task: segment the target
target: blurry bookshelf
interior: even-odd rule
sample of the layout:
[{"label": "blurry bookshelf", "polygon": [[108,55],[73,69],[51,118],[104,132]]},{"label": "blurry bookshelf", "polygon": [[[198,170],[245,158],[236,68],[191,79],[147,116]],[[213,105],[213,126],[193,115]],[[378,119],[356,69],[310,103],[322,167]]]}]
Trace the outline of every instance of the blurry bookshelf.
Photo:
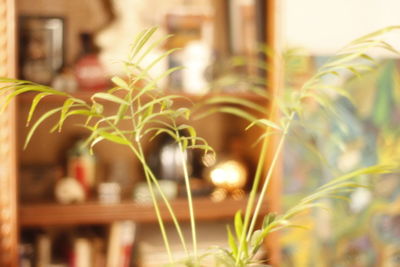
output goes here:
[{"label": "blurry bookshelf", "polygon": [[[17,4],[19,54],[21,59],[18,63],[19,77],[47,84],[84,100],[90,100],[92,94],[109,87],[108,78],[119,74],[114,63],[125,50],[135,33],[151,25],[160,25],[159,34],[175,34],[160,50],[182,47],[182,53],[161,63],[158,71],[184,64],[188,71],[179,73],[160,85],[162,94],[177,94],[189,100],[177,100],[177,105],[183,106],[189,102],[197,103],[215,96],[235,96],[268,107],[268,101],[247,90],[246,85],[213,90],[211,83],[220,70],[219,63],[223,63],[233,56],[255,56],[257,42],[264,40],[258,36],[267,36],[266,7],[258,8],[258,1],[199,0],[187,1],[169,1],[153,0],[140,3],[129,1],[94,1],[61,0],[58,6],[51,1],[37,3],[27,0],[19,0]],[[144,176],[139,164],[127,149],[109,144],[99,144],[93,156],[80,147],[84,132],[75,127],[79,119],[67,120],[62,134],[50,134],[49,129],[56,118],[52,118],[41,126],[33,137],[30,145],[24,150],[23,145],[28,129],[25,122],[34,96],[28,93],[18,97],[17,106],[18,111],[16,136],[18,141],[19,197],[20,262],[22,267],[34,266],[117,267],[142,266],[155,266],[166,259],[162,244],[148,241],[160,237],[154,208],[148,200],[149,194],[143,188]],[[215,189],[197,155],[193,155],[192,178],[195,212],[201,232],[213,231],[215,239],[201,241],[203,252],[211,245],[225,244],[225,225],[237,211],[246,208],[248,178],[239,193],[213,196]],[[198,121],[194,125],[202,136],[219,152],[226,157],[230,156],[241,159],[241,166],[251,172],[259,149],[251,146],[257,133],[250,129],[248,137],[241,134],[246,125],[245,121],[229,115],[214,115],[207,119]],[[186,190],[177,179],[164,183],[179,220],[185,223],[189,220],[188,204],[184,196]],[[42,99],[35,116],[42,114],[49,107],[54,107],[63,103],[64,99],[57,96],[50,96]],[[160,141],[155,147],[147,146],[145,152],[149,155],[163,145]],[[239,153],[231,153],[231,143],[240,143]],[[172,217],[162,208],[162,216],[169,225]],[[113,107],[106,104],[105,108],[111,111]],[[235,46],[239,38],[241,48]],[[268,213],[268,206],[260,212]],[[176,246],[177,256],[181,253]]]}]

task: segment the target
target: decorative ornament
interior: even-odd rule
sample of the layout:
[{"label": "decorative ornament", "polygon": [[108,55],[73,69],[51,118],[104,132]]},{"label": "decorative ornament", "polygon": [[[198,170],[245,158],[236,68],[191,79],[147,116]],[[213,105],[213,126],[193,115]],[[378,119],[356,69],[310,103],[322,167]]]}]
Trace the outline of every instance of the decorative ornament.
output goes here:
[{"label": "decorative ornament", "polygon": [[85,192],[83,188],[79,182],[74,178],[70,177],[65,177],[58,181],[55,188],[55,194],[57,201],[63,204],[79,203],[84,201],[85,199]]}]

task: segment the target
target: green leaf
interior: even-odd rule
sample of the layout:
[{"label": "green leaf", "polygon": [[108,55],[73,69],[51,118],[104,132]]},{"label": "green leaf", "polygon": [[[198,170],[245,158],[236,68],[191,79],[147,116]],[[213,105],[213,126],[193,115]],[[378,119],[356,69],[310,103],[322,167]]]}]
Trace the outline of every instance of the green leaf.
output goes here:
[{"label": "green leaf", "polygon": [[399,54],[400,56],[400,52],[398,50],[388,43],[384,41],[381,41],[382,47],[388,51],[392,52],[393,53],[398,56]]},{"label": "green leaf", "polygon": [[105,140],[105,137],[101,136],[99,136],[95,138],[90,144],[90,149],[91,153],[93,153],[93,149],[95,145],[104,140]]},{"label": "green leaf", "polygon": [[298,214],[306,210],[314,208],[321,208],[326,209],[326,208],[323,204],[319,203],[309,203],[307,202],[305,203],[302,201],[297,205],[288,210],[283,217],[285,219],[289,219]]},{"label": "green leaf", "polygon": [[187,120],[189,120],[191,113],[190,109],[183,107],[179,108],[178,108],[173,115],[176,117],[181,117]]},{"label": "green leaf", "polygon": [[129,85],[124,80],[117,76],[115,76],[111,78],[112,82],[118,86],[124,89],[129,90]]},{"label": "green leaf", "polygon": [[136,126],[137,129],[141,129],[145,127],[144,126],[158,118],[168,117],[169,116],[173,116],[175,112],[176,111],[170,110],[164,110],[157,113],[154,113],[148,116],[141,121]]},{"label": "green leaf", "polygon": [[[176,48],[169,50],[158,57],[143,69],[138,66],[134,64],[130,64],[135,67],[139,70],[139,75],[138,73],[135,77],[134,82],[139,81],[147,77],[150,77],[149,72],[155,65],[165,58],[166,58],[171,54],[178,50],[180,50],[179,48]],[[149,83],[152,83],[153,85],[146,89],[141,87],[141,91],[147,91],[155,86],[158,82],[160,80],[167,76],[171,73],[178,70],[182,69],[184,67],[179,66],[167,70],[168,74],[163,74],[159,76],[159,77],[155,79],[151,78],[150,79]]]},{"label": "green leaf", "polygon": [[92,95],[91,99],[95,102],[94,98],[95,99],[97,98],[102,99],[119,104],[125,105],[129,105],[129,103],[125,100],[121,98],[111,94],[100,92],[98,93],[94,93],[96,94]]},{"label": "green leaf", "polygon": [[121,91],[126,91],[126,89],[124,89],[118,86],[111,88],[105,91],[108,92],[106,93],[113,94],[117,92],[123,90]]},{"label": "green leaf", "polygon": [[201,145],[195,144],[197,145],[189,145],[188,148],[193,149],[199,149],[204,151],[204,153],[207,153],[212,152],[212,154],[216,154],[215,153],[214,149],[210,146],[205,144]]},{"label": "green leaf", "polygon": [[270,130],[267,130],[267,131],[259,136],[255,142],[253,142],[252,147],[255,147],[256,146],[262,141],[266,138],[271,136],[272,135],[277,134],[277,132],[274,132]]},{"label": "green leaf", "polygon": [[69,98],[70,99],[65,100],[64,104],[63,104],[61,112],[60,117],[58,124],[59,125],[58,130],[60,132],[61,132],[62,126],[66,118],[66,115],[69,110],[74,104],[74,100]]},{"label": "green leaf", "polygon": [[142,88],[139,93],[135,96],[134,101],[138,99],[143,95],[147,93],[148,91],[153,90],[155,89],[153,88],[157,88],[157,83],[161,80],[165,78],[170,75],[170,74],[183,68],[184,67],[179,66],[177,67],[171,68],[164,72],[160,75],[157,77],[153,79]]},{"label": "green leaf", "polygon": [[178,138],[178,142],[182,144],[182,152],[186,151],[188,146],[188,140],[185,138],[180,138],[179,140]]},{"label": "green leaf", "polygon": [[135,111],[135,114],[138,114],[146,110],[148,111],[149,107],[154,107],[154,105],[159,104],[160,106],[165,105],[166,102],[171,103],[172,100],[175,99],[183,98],[182,96],[174,95],[168,95],[166,96],[162,96],[148,102],[137,109],[137,111]]},{"label": "green leaf", "polygon": [[[88,143],[91,142],[91,146],[90,144],[91,150],[92,150],[95,145],[104,140],[107,140],[112,142],[115,143],[123,145],[130,145],[131,143],[127,138],[123,137],[120,136],[120,132],[108,132],[104,130],[105,128],[99,130],[93,131],[91,136],[90,137],[87,141]],[[121,133],[126,133],[124,134],[131,133],[128,131],[121,131]]]},{"label": "green leaf", "polygon": [[264,237],[263,238],[263,234],[262,230],[257,230],[253,232],[250,239],[250,245],[252,248],[252,254],[254,255],[256,251],[260,248],[261,243],[260,240],[262,241]]},{"label": "green leaf", "polygon": [[353,178],[361,175],[380,174],[395,173],[399,172],[399,167],[395,165],[377,164],[379,165],[375,165],[364,168],[359,169],[349,173],[343,175],[331,180],[331,181],[322,186],[322,188],[325,188],[337,183],[346,181]]},{"label": "green leaf", "polygon": [[352,46],[356,44],[364,42],[375,37],[378,37],[383,35],[389,32],[391,32],[395,30],[399,30],[400,28],[400,26],[388,26],[390,27],[386,27],[365,35],[354,40],[346,46]]},{"label": "green leaf", "polygon": [[239,97],[229,96],[214,96],[203,103],[207,105],[212,104],[222,104],[220,103],[235,104],[240,105],[247,108],[257,111],[263,114],[267,111],[267,108],[257,104],[253,102]]},{"label": "green leaf", "polygon": [[133,46],[132,48],[132,52],[130,58],[132,60],[133,60],[135,56],[139,53],[142,48],[155,32],[157,31],[158,27],[152,27],[142,32],[138,35],[137,41],[135,41]]},{"label": "green leaf", "polygon": [[43,92],[45,93],[40,93],[35,96],[32,102],[29,112],[27,120],[27,125],[28,127],[29,123],[31,120],[38,104],[42,98],[46,97],[44,96],[52,95],[52,93],[50,92]]},{"label": "green leaf", "polygon": [[[146,121],[147,124],[154,125],[152,124],[156,125],[160,125],[158,128],[160,128],[165,127],[163,128],[167,128],[174,129],[175,127],[167,121],[162,120],[162,118],[160,119],[153,119]],[[151,116],[155,115],[154,112]],[[147,117],[146,118],[147,120]],[[161,126],[163,126],[161,127],[160,126]]]},{"label": "green leaf", "polygon": [[40,124],[45,120],[56,113],[60,111],[61,111],[62,107],[58,107],[60,108],[50,109],[52,110],[48,111],[42,115],[40,117],[34,124],[29,131],[26,138],[24,146],[24,148],[25,150],[30,141],[34,133]]},{"label": "green leaf", "polygon": [[162,111],[171,107],[172,107],[173,103],[173,101],[169,99],[162,101],[161,106],[160,110],[161,108],[161,112]]},{"label": "green leaf", "polygon": [[4,83],[21,84],[31,84],[31,82],[29,81],[23,80],[19,80],[12,78],[4,77],[0,77],[0,83]]},{"label": "green leaf", "polygon": [[154,42],[143,52],[141,56],[135,63],[139,65],[142,61],[150,52],[156,48],[156,47],[162,45],[160,44],[173,36],[174,35],[171,34],[164,36],[160,38]]},{"label": "green leaf", "polygon": [[117,124],[121,121],[127,112],[129,107],[129,105],[127,105],[121,104],[118,109],[117,115],[114,120],[114,123]]},{"label": "green leaf", "polygon": [[245,119],[251,122],[256,121],[258,118],[245,111],[238,108],[232,107],[218,107],[214,108],[211,108],[201,114],[196,115],[196,119],[202,119],[210,115],[220,112],[234,115]]},{"label": "green leaf", "polygon": [[32,92],[45,92],[50,93],[55,95],[68,96],[68,94],[58,91],[55,90],[45,86],[37,85],[33,85],[29,84],[31,85],[14,86],[15,90],[15,91],[7,95],[5,102],[1,105],[0,113],[4,112],[5,108],[7,108],[7,107],[11,101],[13,99],[18,95],[19,95],[23,93],[34,91]]},{"label": "green leaf", "polygon": [[86,109],[73,109],[75,110],[71,110],[66,114],[66,118],[73,115],[91,116],[96,117],[101,117],[101,116]]},{"label": "green leaf", "polygon": [[330,89],[334,91],[340,95],[344,97],[354,104],[354,100],[350,93],[343,88],[331,85],[318,85],[317,88],[320,89]]},{"label": "green leaf", "polygon": [[192,126],[184,124],[177,126],[177,130],[182,131],[180,130],[184,130],[188,131],[188,132],[190,136],[191,144],[193,147],[196,143],[196,139],[197,135],[196,131]]},{"label": "green leaf", "polygon": [[264,217],[262,227],[265,228],[271,224],[273,222],[274,222],[277,217],[277,214],[275,213],[270,213],[268,214]]},{"label": "green leaf", "polygon": [[243,223],[240,209],[239,211],[236,212],[234,218],[234,222],[236,234],[237,237],[240,237],[242,235],[243,227]]},{"label": "green leaf", "polygon": [[255,125],[261,125],[266,127],[267,128],[271,127],[272,128],[279,130],[282,130],[282,128],[278,125],[272,121],[267,119],[258,119],[249,124],[245,129],[246,131]]},{"label": "green leaf", "polygon": [[112,134],[108,132],[104,131],[100,131],[97,133],[105,139],[114,143],[115,143],[123,145],[130,145],[131,143],[127,138],[119,136],[116,134]]},{"label": "green leaf", "polygon": [[158,136],[159,135],[163,133],[164,133],[168,135],[178,142],[179,142],[179,138],[176,135],[174,131],[164,128],[158,128],[158,129],[155,134],[153,134],[152,138],[151,136],[151,140]]},{"label": "green leaf", "polygon": [[235,258],[237,256],[238,252],[238,247],[237,247],[235,239],[231,231],[229,226],[227,226],[228,242],[230,248],[232,252],[232,254]]}]

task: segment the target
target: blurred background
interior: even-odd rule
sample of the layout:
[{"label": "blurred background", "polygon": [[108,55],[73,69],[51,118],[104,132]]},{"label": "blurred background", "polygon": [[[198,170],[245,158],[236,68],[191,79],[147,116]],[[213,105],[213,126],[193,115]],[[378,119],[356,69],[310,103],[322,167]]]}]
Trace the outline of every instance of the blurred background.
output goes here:
[{"label": "blurred background", "polygon": [[[343,0],[329,1],[307,0],[169,0],[16,0],[17,24],[18,78],[34,81],[88,99],[93,92],[110,88],[109,78],[115,75],[124,75],[120,62],[125,60],[135,35],[147,27],[158,25],[157,37],[169,34],[174,35],[150,53],[142,62],[145,67],[168,49],[182,48],[156,64],[149,73],[156,78],[169,68],[180,66],[185,67],[158,84],[163,93],[179,93],[197,103],[216,94],[241,97],[267,107],[268,101],[254,93],[253,89],[274,90],[268,79],[269,67],[264,66],[272,43],[278,43],[285,61],[284,88],[297,88],[339,49],[356,38],[387,26],[400,25],[400,2],[395,0]],[[19,179],[19,202],[21,213],[21,266],[159,266],[167,260],[160,235],[139,164],[126,149],[107,144],[99,144],[93,157],[80,145],[86,133],[73,126],[79,121],[68,121],[62,134],[48,134],[54,119],[38,130],[27,149],[23,150],[23,141],[28,132],[25,122],[33,97],[27,93],[19,98],[17,124]],[[372,51],[382,64],[361,79],[345,74],[335,83],[347,89],[354,98],[354,103],[337,95],[331,96],[341,118],[339,122],[327,120],[324,114],[315,109],[308,114],[309,128],[294,128],[282,158],[282,174],[275,177],[281,184],[268,200],[270,205],[284,210],[336,174],[381,162],[396,163],[400,156],[399,106],[400,94],[397,57],[386,52]],[[359,177],[358,181],[366,186],[344,196],[349,200],[330,200],[325,203],[331,210],[313,210],[301,216],[301,223],[311,228],[285,231],[280,235],[281,241],[273,252],[281,255],[279,266],[312,267],[400,266],[400,181],[398,175],[391,174],[373,180]],[[244,206],[258,156],[259,146],[252,146],[261,130],[252,129],[244,134],[245,121],[230,115],[219,114],[194,123],[201,136],[205,137],[221,156],[210,167],[206,159],[195,153],[187,155],[199,219],[199,245],[204,252],[209,246],[226,244],[226,226],[236,210]],[[173,142],[167,138],[160,138],[145,149],[155,171],[183,220],[188,219],[182,199],[185,194]],[[240,179],[233,188],[225,188],[212,179],[212,170],[228,173],[232,170]],[[39,111],[62,104],[61,99],[49,98]],[[400,35],[396,32],[387,38],[394,47],[400,48]],[[181,249],[178,245],[172,249],[179,255]]]}]

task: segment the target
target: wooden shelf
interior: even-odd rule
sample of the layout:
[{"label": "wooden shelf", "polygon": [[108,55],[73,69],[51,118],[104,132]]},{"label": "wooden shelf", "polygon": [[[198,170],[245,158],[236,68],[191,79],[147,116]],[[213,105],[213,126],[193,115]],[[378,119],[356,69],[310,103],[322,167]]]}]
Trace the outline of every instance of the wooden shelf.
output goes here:
[{"label": "wooden shelf", "polygon": [[[251,101],[259,103],[265,103],[266,99],[254,93],[248,92],[226,93],[211,93],[200,95],[186,93],[175,91],[164,91],[164,95],[168,95],[172,94],[176,95],[181,96],[190,100],[196,102],[210,98],[214,96],[232,96]],[[18,102],[21,104],[30,104],[33,100],[36,94],[37,93],[27,92],[29,93],[24,93],[18,96]],[[41,101],[48,103],[59,104],[63,103],[66,99],[64,96],[54,95],[44,97]],[[74,95],[72,96],[82,99],[86,101],[90,101],[91,97],[97,91],[79,91],[71,94]],[[103,102],[100,99],[99,102]]]},{"label": "wooden shelf", "polygon": [[[85,224],[105,224],[120,220],[131,220],[140,223],[152,223],[156,222],[156,218],[153,206],[149,204],[140,204],[133,202],[124,202],[116,204],[102,204],[95,202],[89,202],[89,203],[66,205],[52,203],[46,204],[35,204],[21,205],[19,211],[20,224],[23,226],[43,226]],[[209,198],[197,198],[194,202],[195,215],[197,220],[205,221],[210,220],[227,219],[233,217],[236,211],[240,210],[244,211],[247,202],[247,198],[236,200],[229,198],[219,202],[214,202]],[[179,221],[185,221],[189,220],[188,204],[186,199],[178,199],[171,202],[172,206]],[[171,218],[164,204],[160,204],[161,213],[164,221],[171,221]],[[260,214],[266,214],[267,209],[265,204]]]}]

